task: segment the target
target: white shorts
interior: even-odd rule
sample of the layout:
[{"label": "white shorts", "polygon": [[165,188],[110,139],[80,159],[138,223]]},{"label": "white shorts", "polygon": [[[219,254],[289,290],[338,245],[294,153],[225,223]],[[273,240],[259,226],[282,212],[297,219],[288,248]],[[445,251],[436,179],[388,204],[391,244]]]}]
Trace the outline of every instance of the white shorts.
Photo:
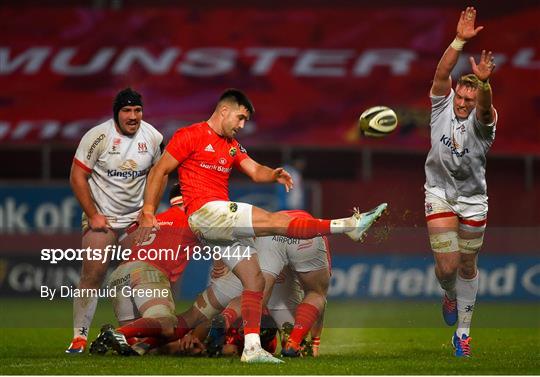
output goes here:
[{"label": "white shorts", "polygon": [[270,299],[268,301],[267,306],[269,310],[286,309],[295,311],[297,306],[301,303],[304,297],[304,293],[298,280],[295,274],[290,267],[285,267],[275,283],[272,292]]},{"label": "white shorts", "polygon": [[289,322],[293,324],[297,306],[301,303],[304,297],[304,294],[300,284],[294,272],[287,266],[282,272],[274,285],[272,294],[267,304],[267,307],[272,317],[277,324],[278,328],[282,328],[284,322]]},{"label": "white shorts", "polygon": [[[175,305],[170,283],[166,275],[154,266],[140,261],[135,261],[119,265],[111,274],[108,280],[107,285],[111,288],[116,287],[116,297],[111,298],[115,315],[118,321],[130,321],[142,317],[170,317],[175,315]],[[131,291],[122,288],[128,287],[132,290],[140,289],[165,290],[169,293],[165,295],[144,295],[144,297],[138,297],[139,295],[129,295],[123,294]],[[148,315],[144,315],[146,311]],[[147,310],[153,307],[150,311]]]},{"label": "white shorts", "polygon": [[318,237],[311,239],[303,240],[279,236],[269,236],[255,238],[255,247],[259,252],[259,261],[262,271],[278,276],[287,264],[296,272],[309,272],[329,268],[329,263],[327,245],[322,237]]},{"label": "white shorts", "polygon": [[[283,294],[284,289],[280,289],[280,286],[286,284],[275,284],[270,301],[267,306],[271,316],[277,324],[278,328],[282,328],[283,324],[287,322],[294,324],[294,317],[296,308],[303,298],[300,297],[296,300],[287,300],[287,294]],[[230,271],[228,274],[212,282],[211,287],[216,298],[222,307],[226,307],[231,300],[241,295],[243,289],[240,280],[233,274]],[[295,297],[294,293],[291,297]]]},{"label": "white shorts", "polygon": [[427,221],[438,218],[453,216],[457,216],[459,221],[459,226],[461,230],[472,232],[479,232],[485,230],[487,220],[488,206],[487,197],[484,195],[477,195],[470,197],[462,197],[461,195],[455,203],[449,203],[445,198],[443,190],[435,187],[426,187],[425,194],[425,215]]},{"label": "white shorts", "polygon": [[[125,235],[125,231],[129,228],[129,226],[121,225],[116,224],[113,219],[109,216],[107,219],[111,225],[111,229],[115,234],[118,241],[123,235]],[[89,222],[89,220],[84,210],[81,216],[81,227],[82,233],[83,235],[87,233],[90,229]]]},{"label": "white shorts", "polygon": [[225,275],[216,279],[212,279],[210,287],[211,287],[216,298],[219,303],[222,307],[226,307],[230,301],[236,297],[240,296],[242,294],[243,288],[241,281],[237,278],[231,270]]},{"label": "white shorts", "polygon": [[205,244],[212,248],[219,247],[220,259],[232,270],[241,260],[248,259],[257,252],[254,247],[253,240],[255,234],[252,224],[252,205],[244,203],[240,203],[225,201],[213,201],[207,203],[195,212],[190,215],[188,219],[190,228],[201,240]]},{"label": "white shorts", "polygon": [[226,201],[213,201],[207,203],[189,216],[189,224],[191,229],[195,234],[199,235],[205,240],[213,244],[229,245],[233,242],[241,239],[254,237],[255,233],[252,224],[252,205],[245,203],[241,203]]},{"label": "white shorts", "polygon": [[[304,295],[299,282],[294,274],[289,268],[285,268],[281,277],[274,285],[272,293],[268,302],[267,306],[270,311],[274,310],[279,311],[286,310],[294,314],[296,308],[302,301]],[[226,307],[231,300],[241,295],[243,290],[241,282],[230,270],[227,274],[217,279],[213,279],[210,286],[217,300],[222,307]],[[278,319],[274,318],[278,323]]]}]

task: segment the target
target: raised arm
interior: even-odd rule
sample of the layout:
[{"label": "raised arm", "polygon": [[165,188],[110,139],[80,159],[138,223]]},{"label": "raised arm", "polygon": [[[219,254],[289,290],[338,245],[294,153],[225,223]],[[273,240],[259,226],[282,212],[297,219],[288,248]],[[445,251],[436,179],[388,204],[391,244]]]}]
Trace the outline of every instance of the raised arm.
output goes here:
[{"label": "raised arm", "polygon": [[456,31],[456,37],[444,53],[439,62],[436,69],[431,90],[431,94],[437,96],[447,95],[450,91],[452,84],[451,77],[450,75],[458,60],[461,51],[466,42],[478,34],[483,28],[483,26],[479,26],[475,28],[476,11],[474,7],[467,7],[466,10],[461,12]]},{"label": "raised arm", "polygon": [[246,158],[240,162],[240,167],[243,173],[249,176],[254,182],[261,183],[271,183],[275,182],[283,184],[285,187],[287,192],[293,188],[293,181],[289,173],[283,168],[279,168],[273,169],[266,166],[260,164],[250,158]]},{"label": "raised arm", "polygon": [[492,104],[492,91],[489,79],[495,66],[494,59],[490,50],[487,54],[483,49],[478,65],[475,61],[473,57],[469,57],[473,72],[480,81],[478,88],[476,107],[476,117],[482,124],[487,125],[493,123],[495,117],[495,113]]}]

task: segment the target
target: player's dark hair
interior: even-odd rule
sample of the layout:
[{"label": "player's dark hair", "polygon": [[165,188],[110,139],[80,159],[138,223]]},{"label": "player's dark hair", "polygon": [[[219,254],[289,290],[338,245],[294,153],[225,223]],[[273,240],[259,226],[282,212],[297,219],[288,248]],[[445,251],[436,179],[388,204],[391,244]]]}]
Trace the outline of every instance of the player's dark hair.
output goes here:
[{"label": "player's dark hair", "polygon": [[237,104],[246,108],[251,116],[256,112],[252,103],[245,93],[238,89],[230,88],[225,91],[220,97],[218,103],[225,102],[232,102]]},{"label": "player's dark hair", "polygon": [[182,196],[180,185],[179,183],[175,183],[171,188],[169,192],[169,201],[176,197]]},{"label": "player's dark hair", "polygon": [[118,92],[114,100],[113,105],[113,113],[114,121],[119,124],[118,114],[121,108],[125,106],[143,106],[142,97],[143,96],[129,87]]}]

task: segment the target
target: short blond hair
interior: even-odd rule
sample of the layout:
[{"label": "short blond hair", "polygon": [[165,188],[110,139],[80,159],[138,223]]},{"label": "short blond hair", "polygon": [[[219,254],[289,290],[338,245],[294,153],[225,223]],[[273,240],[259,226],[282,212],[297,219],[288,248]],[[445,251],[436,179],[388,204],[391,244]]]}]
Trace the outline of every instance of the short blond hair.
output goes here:
[{"label": "short blond hair", "polygon": [[460,77],[458,81],[457,80],[457,85],[463,86],[475,89],[478,89],[479,85],[479,80],[476,75],[472,74],[468,74]]}]

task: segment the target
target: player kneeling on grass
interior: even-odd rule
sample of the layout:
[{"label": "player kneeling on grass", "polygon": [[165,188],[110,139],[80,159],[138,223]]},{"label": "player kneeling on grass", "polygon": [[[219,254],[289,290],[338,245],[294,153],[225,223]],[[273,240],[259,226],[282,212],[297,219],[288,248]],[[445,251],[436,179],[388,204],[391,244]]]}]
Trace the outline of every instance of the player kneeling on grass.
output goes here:
[{"label": "player kneeling on grass", "polygon": [[[184,337],[152,351],[149,353],[176,355],[199,356],[214,356],[214,354],[210,355],[204,342],[207,336],[209,330],[210,322],[205,316],[199,317],[202,322],[193,330],[188,333]],[[219,351],[219,355],[228,356],[239,356],[243,353],[244,343],[244,335],[243,322],[242,318],[238,318],[225,335],[225,339],[222,347]],[[263,313],[261,320],[261,330],[260,335],[262,348],[271,354],[275,353],[278,341],[277,337],[278,331],[277,325],[273,318],[267,313]]]},{"label": "player kneeling on grass", "polygon": [[[134,229],[128,229],[128,237],[121,242],[133,251],[131,260],[122,264],[112,272],[108,284],[111,288],[115,288],[118,294],[112,298],[115,315],[121,326],[116,329],[110,325],[103,326],[101,332],[90,348],[90,353],[102,354],[111,349],[122,355],[134,355],[144,353],[147,349],[182,337],[189,329],[182,319],[176,317],[174,300],[171,289],[171,282],[175,282],[182,274],[188,262],[184,251],[198,245],[198,240],[190,229],[183,209],[179,185],[174,185],[170,193],[171,208],[157,216],[160,229],[155,231],[146,243],[133,248],[132,236]],[[171,245],[177,246],[170,254],[161,256],[156,260],[149,259],[150,255],[145,252],[151,249],[160,250],[170,249]],[[158,295],[152,294],[152,292],[162,292]],[[125,295],[127,291],[135,294]]]},{"label": "player kneeling on grass", "polygon": [[[240,310],[240,298],[234,296],[240,294],[242,289],[240,281],[229,271],[222,276],[213,278],[211,285],[199,296],[193,306],[180,315],[189,323],[198,324],[196,328],[182,339],[168,345],[166,350],[161,349],[162,353],[173,353],[193,355],[204,354],[210,356],[230,356],[243,351],[243,330],[241,317],[237,317]],[[280,332],[281,338],[281,346],[284,348],[294,328],[295,314],[303,299],[304,294],[297,278],[292,270],[287,266],[279,276],[269,298],[267,306],[263,308],[261,342],[262,347],[269,352],[274,353],[277,345],[277,337],[275,342],[268,334],[274,334],[279,329],[284,329]],[[308,342],[302,340],[300,350],[297,356],[304,355],[318,356],[318,347],[322,330],[322,313],[318,321],[311,329],[312,340]],[[218,269],[213,270],[213,277],[224,272]]]}]

